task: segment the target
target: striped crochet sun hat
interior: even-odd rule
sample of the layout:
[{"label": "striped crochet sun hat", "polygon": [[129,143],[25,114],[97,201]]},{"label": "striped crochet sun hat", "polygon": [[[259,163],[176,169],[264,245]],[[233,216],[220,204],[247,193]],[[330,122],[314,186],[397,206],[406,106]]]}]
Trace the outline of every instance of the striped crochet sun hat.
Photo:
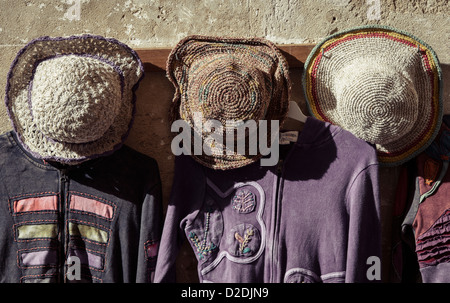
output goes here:
[{"label": "striped crochet sun hat", "polygon": [[[197,36],[188,36],[180,41],[169,56],[167,64],[167,76],[176,88],[170,112],[172,122],[179,119],[186,121],[192,129],[211,149],[210,155],[204,152],[200,155],[192,154],[195,160],[207,167],[224,170],[241,167],[254,162],[263,156],[259,153],[248,153],[250,132],[245,133],[245,138],[238,138],[235,133],[235,129],[252,119],[259,126],[259,120],[266,120],[269,126],[272,120],[278,120],[281,126],[286,117],[290,90],[289,70],[286,60],[276,46],[268,40],[257,38],[250,39]],[[203,129],[198,129],[199,122],[203,125],[213,120],[219,121],[223,128],[218,131],[223,134],[223,144],[208,141],[209,134]],[[236,143],[239,139],[244,141],[246,145],[245,153],[240,153],[236,148]],[[232,147],[226,144],[225,139],[230,132],[235,140]],[[270,145],[270,131],[267,131],[268,145]],[[195,121],[200,116],[201,121]]]},{"label": "striped crochet sun hat", "polygon": [[5,101],[7,110],[13,127],[22,146],[37,158],[49,161],[55,161],[67,164],[75,164],[111,153],[122,145],[129,132],[133,119],[135,107],[135,92],[143,75],[143,66],[137,54],[126,45],[116,40],[92,35],[65,37],[43,37],[33,40],[20,50],[12,64],[7,79]]},{"label": "striped crochet sun hat", "polygon": [[318,44],[311,52],[304,66],[303,85],[306,100],[311,114],[317,118],[340,126],[362,139],[374,144],[377,149],[380,165],[391,166],[398,165],[414,157],[428,147],[436,136],[442,121],[443,107],[441,95],[441,71],[438,59],[431,47],[410,34],[386,26],[366,26],[348,30],[334,34]]}]

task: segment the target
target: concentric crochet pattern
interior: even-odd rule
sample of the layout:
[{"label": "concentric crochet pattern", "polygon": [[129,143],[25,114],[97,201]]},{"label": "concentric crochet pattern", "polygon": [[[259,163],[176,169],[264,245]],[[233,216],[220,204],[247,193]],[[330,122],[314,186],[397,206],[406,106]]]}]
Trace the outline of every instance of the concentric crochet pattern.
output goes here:
[{"label": "concentric crochet pattern", "polygon": [[18,137],[24,148],[40,159],[57,161],[69,164],[74,164],[110,153],[120,147],[127,136],[133,120],[135,104],[135,92],[144,72],[142,63],[136,53],[127,46],[119,41],[98,36],[85,35],[79,36],[53,38],[43,37],[32,41],[20,51],[11,66],[7,79],[5,102],[14,130],[18,133]]},{"label": "concentric crochet pattern", "polygon": [[441,72],[438,60],[433,50],[420,40],[406,33],[388,27],[376,26],[367,26],[348,30],[328,37],[314,48],[305,64],[303,83],[305,95],[311,114],[317,118],[340,126],[362,139],[376,145],[380,163],[384,165],[398,165],[414,157],[428,146],[436,135],[442,120],[441,79]]},{"label": "concentric crochet pattern", "polygon": [[[257,122],[261,120],[279,120],[281,125],[287,113],[290,84],[287,62],[278,49],[273,43],[263,39],[245,39],[195,36],[189,36],[179,42],[177,46],[172,50],[167,63],[167,75],[176,88],[171,111],[171,120],[184,119],[203,139],[209,135],[196,127],[199,123],[195,120],[196,114],[200,113],[202,117],[202,125],[213,119],[219,121],[223,128],[223,137],[232,132],[235,139],[234,129],[249,120],[253,120]],[[240,154],[232,147],[228,148],[234,150],[234,154],[225,154],[226,144],[213,149],[214,155],[194,155],[195,159],[203,165],[216,169],[227,169],[240,167],[256,161],[261,155]]]}]

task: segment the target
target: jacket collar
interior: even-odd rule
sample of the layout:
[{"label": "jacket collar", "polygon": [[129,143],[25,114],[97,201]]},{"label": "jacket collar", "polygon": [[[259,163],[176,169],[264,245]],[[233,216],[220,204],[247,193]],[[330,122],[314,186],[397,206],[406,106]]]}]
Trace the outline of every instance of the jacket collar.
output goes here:
[{"label": "jacket collar", "polygon": [[308,117],[304,125],[303,130],[299,134],[298,139],[296,143],[297,146],[310,147],[319,146],[327,142],[332,139],[336,135],[342,131],[342,128],[338,127],[327,122],[321,121],[313,117]]},{"label": "jacket collar", "polygon": [[89,160],[76,165],[72,165],[64,164],[57,162],[49,162],[39,158],[31,151],[27,149],[21,144],[16,132],[11,130],[7,135],[9,140],[13,146],[18,149],[25,158],[37,166],[45,169],[49,169],[58,170],[65,169],[69,170],[74,169],[78,169],[87,166],[91,166],[96,163],[101,161],[105,157],[100,157],[95,159]]}]

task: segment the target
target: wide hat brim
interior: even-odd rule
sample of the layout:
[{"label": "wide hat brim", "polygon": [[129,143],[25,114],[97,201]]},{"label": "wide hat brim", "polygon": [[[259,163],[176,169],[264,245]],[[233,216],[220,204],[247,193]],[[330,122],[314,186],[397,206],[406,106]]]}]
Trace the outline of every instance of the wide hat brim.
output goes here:
[{"label": "wide hat brim", "polygon": [[[47,161],[54,161],[66,164],[75,164],[109,154],[120,148],[127,137],[133,122],[135,110],[136,91],[144,74],[144,68],[136,52],[123,43],[115,39],[86,34],[81,36],[59,37],[43,37],[33,40],[20,50],[12,63],[7,77],[5,97],[6,108],[14,130],[22,146],[35,157]],[[119,74],[122,81],[122,100],[116,117],[101,138],[87,143],[68,143],[50,138],[43,134],[33,121],[33,116],[30,106],[30,88],[36,68],[40,63],[50,59],[63,57],[68,55],[93,58],[111,65]]]},{"label": "wide hat brim", "polygon": [[[268,124],[267,139],[269,147],[271,143],[270,121],[278,120],[281,127],[287,115],[291,83],[289,76],[289,68],[286,60],[279,49],[270,41],[260,38],[235,38],[202,36],[194,35],[182,39],[172,50],[167,61],[167,77],[174,84],[175,90],[169,115],[171,122],[181,119],[185,121],[195,130],[195,126],[193,122],[194,111],[201,107],[192,106],[197,100],[190,99],[192,87],[198,85],[198,80],[195,85],[193,79],[197,76],[200,69],[207,69],[229,56],[237,60],[239,65],[244,68],[252,66],[259,70],[268,83],[260,84],[270,88],[265,91],[270,91],[270,101],[261,118],[258,113],[253,119],[246,103],[234,108],[242,112],[242,116],[252,119],[258,124],[259,120],[266,120]],[[237,152],[225,154],[226,144],[222,144],[223,152],[210,155],[204,153],[200,155],[192,154],[193,158],[204,166],[214,169],[226,170],[245,166],[254,162],[263,157],[259,151],[255,154],[241,154]],[[205,119],[215,119],[220,120],[216,112],[202,113]],[[227,81],[216,75],[204,80],[206,81],[225,82]],[[205,134],[197,132],[198,136],[205,138]],[[239,70],[240,67],[232,66]],[[241,120],[246,123],[246,118]]]},{"label": "wide hat brim", "polygon": [[[409,72],[406,60],[402,55],[411,54],[420,57],[419,64],[414,65],[414,77],[413,84],[417,93],[418,108],[416,110],[418,114],[409,130],[394,140],[386,137],[386,142],[375,143],[380,164],[384,166],[392,166],[399,165],[411,159],[426,149],[436,136],[442,121],[443,110],[441,70],[437,56],[430,46],[408,33],[386,26],[363,26],[337,33],[328,37],[314,47],[304,65],[303,82],[303,88],[306,100],[310,112],[315,118],[346,128],[345,117],[338,112],[338,101],[332,87],[338,77],[346,77],[338,72],[352,62],[364,62],[365,57],[373,59],[369,64],[375,65],[379,63],[389,64],[397,71],[405,73]],[[363,122],[367,125],[378,122],[375,114],[373,120]],[[372,58],[383,58],[383,62],[378,62]],[[354,107],[362,106],[355,101]],[[410,114],[405,112],[405,119]]]}]

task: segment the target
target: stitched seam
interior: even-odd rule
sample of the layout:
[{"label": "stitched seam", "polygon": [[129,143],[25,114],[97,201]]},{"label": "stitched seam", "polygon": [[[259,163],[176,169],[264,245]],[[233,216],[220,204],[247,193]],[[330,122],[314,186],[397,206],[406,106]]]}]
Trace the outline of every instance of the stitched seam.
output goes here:
[{"label": "stitched seam", "polygon": [[58,212],[57,210],[53,211],[47,210],[43,211],[29,211],[17,213],[13,214],[14,217],[25,215],[40,214],[57,214]]},{"label": "stitched seam", "polygon": [[347,202],[348,202],[348,197],[349,193],[351,190],[354,184],[359,177],[363,173],[365,172],[370,168],[374,166],[378,166],[378,164],[369,164],[358,173],[355,177],[350,184],[350,185],[347,189],[345,197],[346,205],[349,206]]},{"label": "stitched seam", "polygon": [[68,193],[72,196],[84,197],[85,198],[90,198],[97,201],[108,205],[113,207],[113,214],[111,218],[109,218],[90,212],[86,211],[82,211],[69,208],[71,212],[89,215],[96,217],[98,217],[109,221],[113,221],[116,215],[117,205],[114,203],[108,200],[89,194],[73,191],[69,191]]},{"label": "stitched seam", "polygon": [[[49,277],[49,278],[53,277],[57,277],[58,274],[56,273],[52,273],[54,274],[44,274],[30,275],[22,276],[20,279],[20,283],[23,283],[23,280],[32,279]],[[97,277],[84,274],[81,274],[81,276],[95,280],[95,279],[101,281],[99,282],[103,283],[103,280],[102,279]]]},{"label": "stitched seam", "polygon": [[53,223],[57,224],[59,222],[56,220],[32,220],[30,221],[26,221],[14,224],[13,227],[14,240],[17,242],[29,242],[54,239],[56,238],[48,237],[37,238],[25,239],[18,239],[17,236],[17,226],[28,225],[33,225],[27,223],[31,223],[46,224],[44,223],[38,223],[41,222]]},{"label": "stitched seam", "polygon": [[[32,159],[22,148],[19,143],[15,140],[10,132],[7,137],[10,142],[15,148],[19,150],[19,151],[25,159],[38,168],[53,171],[51,170],[55,171],[56,170],[52,167],[47,166],[43,164],[36,162],[36,160]],[[21,139],[17,138],[18,141],[21,141],[19,140]],[[18,133],[17,136],[19,136]]]},{"label": "stitched seam", "polygon": [[213,252],[217,247],[211,240],[211,245],[207,245],[207,241],[209,232],[210,222],[211,211],[207,210],[205,210],[205,222],[203,228],[204,228],[203,235],[203,239],[201,242],[198,237],[198,236],[195,232],[191,231],[189,235],[189,238],[193,244],[197,251],[198,258],[201,260],[202,259]]},{"label": "stitched seam", "polygon": [[326,280],[336,278],[345,278],[346,274],[346,271],[342,271],[338,272],[333,272],[326,274],[320,276],[322,280]]},{"label": "stitched seam", "polygon": [[11,199],[13,199],[18,200],[15,198],[32,197],[37,197],[48,196],[49,194],[58,195],[58,193],[56,192],[52,192],[50,191],[48,192],[35,193],[23,194],[17,195],[10,198]]},{"label": "stitched seam", "polygon": [[22,252],[26,252],[36,250],[40,251],[51,250],[57,250],[57,247],[49,246],[51,247],[37,247],[22,249],[17,250],[17,266],[20,268],[24,269],[29,268],[27,269],[36,268],[51,268],[58,267],[58,264],[50,265],[51,264],[35,265],[29,266],[25,265],[24,266],[22,262],[20,262],[21,258],[20,257]]},{"label": "stitched seam", "polygon": [[57,277],[58,274],[56,273],[52,273],[54,274],[44,274],[30,275],[22,276],[20,279],[20,283],[23,283],[23,280],[32,279],[49,277],[49,278],[53,277]]},{"label": "stitched seam", "polygon": [[86,221],[79,220],[75,219],[70,219],[65,221],[67,225],[71,222],[81,223],[82,225],[86,225],[90,226],[97,227],[101,230],[107,232],[107,236],[108,238],[106,243],[104,243],[93,240],[88,239],[80,235],[71,235],[69,234],[70,237],[76,238],[80,238],[87,242],[103,246],[108,247],[110,243],[111,229],[105,227],[105,226]]},{"label": "stitched seam", "polygon": [[112,221],[113,220],[108,218],[104,216],[103,216],[87,211],[83,211],[72,209],[70,209],[70,212],[73,213],[83,215],[91,216],[96,218],[105,220],[110,221]]},{"label": "stitched seam", "polygon": [[285,273],[283,281],[285,282],[283,283],[287,283],[288,279],[289,278],[294,274],[298,273],[304,275],[309,276],[307,277],[312,277],[316,282],[320,282],[321,280],[320,276],[313,272],[313,271],[303,268],[294,268],[290,269]]},{"label": "stitched seam", "polygon": [[225,257],[229,260],[235,263],[246,264],[250,263],[256,260],[261,256],[265,249],[266,229],[265,224],[263,219],[263,215],[265,204],[265,194],[262,188],[258,183],[253,181],[237,183],[227,191],[223,192],[209,179],[207,177],[207,185],[215,191],[220,197],[225,198],[231,194],[235,190],[244,186],[250,185],[257,189],[260,195],[260,199],[259,208],[257,212],[257,220],[260,225],[261,229],[261,244],[259,249],[257,253],[253,256],[246,258],[241,258],[232,256],[226,251],[221,251],[216,258],[209,265],[202,269],[200,273],[204,275],[208,273],[214,269],[221,261]]},{"label": "stitched seam", "polygon": [[34,211],[22,212],[18,213],[14,212],[12,205],[15,201],[21,200],[21,198],[36,198],[50,196],[57,196],[58,201],[59,199],[59,193],[55,192],[41,192],[39,193],[33,193],[17,195],[9,198],[8,201],[8,207],[9,211],[12,216],[18,216],[26,214],[35,213],[39,212],[40,213],[57,213],[57,210],[53,211]]},{"label": "stitched seam", "polygon": [[100,268],[90,266],[85,264],[81,264],[81,266],[100,272],[104,272],[105,270],[105,265],[107,261],[106,255],[107,254],[100,251],[94,250],[79,246],[72,246],[71,248],[80,250],[84,250],[92,252],[96,255],[102,258],[102,267]]}]

